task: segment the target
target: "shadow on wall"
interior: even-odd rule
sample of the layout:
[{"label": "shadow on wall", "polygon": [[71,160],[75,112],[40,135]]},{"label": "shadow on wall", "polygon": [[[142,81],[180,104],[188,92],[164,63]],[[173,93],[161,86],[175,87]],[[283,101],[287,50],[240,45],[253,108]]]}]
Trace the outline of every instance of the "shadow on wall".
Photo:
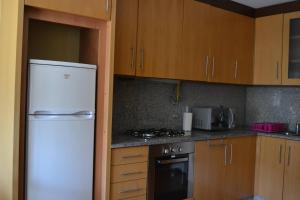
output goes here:
[{"label": "shadow on wall", "polygon": [[152,128],[163,128],[161,127],[180,129],[182,128],[182,114],[186,106],[192,107],[201,106],[217,106],[222,105],[231,107],[236,111],[237,119],[237,125],[240,126],[244,124],[245,120],[246,87],[242,86],[223,85],[215,84],[210,84],[190,82],[183,82],[181,86],[181,101],[177,105],[174,100],[176,93],[176,81],[169,81],[153,79],[127,78],[116,77],[114,87],[113,127],[113,134],[119,134],[129,129]]}]

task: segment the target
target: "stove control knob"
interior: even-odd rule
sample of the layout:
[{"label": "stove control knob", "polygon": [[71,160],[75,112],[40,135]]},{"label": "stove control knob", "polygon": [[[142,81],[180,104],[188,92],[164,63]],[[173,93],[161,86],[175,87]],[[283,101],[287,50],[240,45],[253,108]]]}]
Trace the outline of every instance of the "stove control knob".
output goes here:
[{"label": "stove control knob", "polygon": [[168,154],[169,153],[169,149],[165,148],[163,151],[164,154]]},{"label": "stove control knob", "polygon": [[182,148],[180,146],[178,149],[178,152],[182,152]]},{"label": "stove control knob", "polygon": [[171,147],[171,152],[174,153],[175,153],[176,149],[173,147],[172,149]]}]

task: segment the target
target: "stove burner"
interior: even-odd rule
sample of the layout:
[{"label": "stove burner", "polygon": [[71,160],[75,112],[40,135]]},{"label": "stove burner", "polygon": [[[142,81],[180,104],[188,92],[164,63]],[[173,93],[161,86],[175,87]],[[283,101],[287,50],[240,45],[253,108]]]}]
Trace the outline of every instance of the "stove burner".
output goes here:
[{"label": "stove burner", "polygon": [[183,136],[185,135],[184,131],[177,130],[171,129],[142,129],[138,130],[130,130],[125,133],[126,135],[130,135],[136,137],[144,138],[145,139],[149,139],[157,137],[174,137]]}]

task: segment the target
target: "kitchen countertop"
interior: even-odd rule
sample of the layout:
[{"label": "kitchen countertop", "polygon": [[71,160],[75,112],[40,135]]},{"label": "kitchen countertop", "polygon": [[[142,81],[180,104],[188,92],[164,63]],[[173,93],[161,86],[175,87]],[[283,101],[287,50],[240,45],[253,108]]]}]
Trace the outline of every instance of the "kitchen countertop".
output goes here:
[{"label": "kitchen countertop", "polygon": [[175,143],[182,142],[199,141],[208,140],[237,137],[252,136],[257,136],[255,135],[273,137],[285,139],[296,140],[300,140],[300,136],[290,135],[286,135],[283,133],[263,133],[255,132],[243,129],[239,129],[237,130],[233,130],[213,132],[207,131],[192,131],[192,134],[188,136],[172,137],[161,137],[149,139],[147,140],[131,136],[123,135],[117,135],[113,136],[111,148],[133,147],[136,146],[145,146],[161,144]]}]

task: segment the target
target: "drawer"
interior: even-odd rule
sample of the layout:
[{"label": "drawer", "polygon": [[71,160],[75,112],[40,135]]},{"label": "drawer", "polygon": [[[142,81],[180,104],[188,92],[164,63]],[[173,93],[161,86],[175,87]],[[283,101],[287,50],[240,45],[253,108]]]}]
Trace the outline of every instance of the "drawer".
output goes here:
[{"label": "drawer", "polygon": [[116,183],[115,183],[111,185],[111,199],[113,200],[130,198],[134,197],[145,196],[146,194],[146,179],[139,179],[139,180]]},{"label": "drawer", "polygon": [[[125,200],[146,200],[146,195],[142,195],[144,196],[133,197],[124,199]],[[117,199],[120,200],[124,200],[122,199]],[[116,200],[114,199],[113,199],[111,200]]]},{"label": "drawer", "polygon": [[147,162],[148,160],[148,147],[146,146],[142,146],[144,147],[134,147],[124,148],[112,149],[112,165],[117,165],[134,163],[143,162]]},{"label": "drawer", "polygon": [[147,178],[148,164],[149,163],[145,162],[143,163],[139,163],[123,165],[118,165],[112,166],[111,178],[111,182],[114,183],[118,182],[134,180],[139,179],[143,179]]}]

